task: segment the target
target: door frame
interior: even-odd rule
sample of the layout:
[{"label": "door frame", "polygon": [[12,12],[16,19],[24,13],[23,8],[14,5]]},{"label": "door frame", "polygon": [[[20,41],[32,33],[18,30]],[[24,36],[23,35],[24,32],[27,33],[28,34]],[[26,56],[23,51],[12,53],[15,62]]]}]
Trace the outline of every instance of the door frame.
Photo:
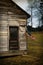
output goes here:
[{"label": "door frame", "polygon": [[[12,25],[9,26],[9,44],[10,44],[10,27],[15,27],[16,28],[16,27],[18,28],[18,50],[19,50],[19,26],[12,26]],[[9,51],[14,51],[9,49]],[[16,50],[14,50],[15,52]],[[11,48],[9,47],[9,48]]]}]

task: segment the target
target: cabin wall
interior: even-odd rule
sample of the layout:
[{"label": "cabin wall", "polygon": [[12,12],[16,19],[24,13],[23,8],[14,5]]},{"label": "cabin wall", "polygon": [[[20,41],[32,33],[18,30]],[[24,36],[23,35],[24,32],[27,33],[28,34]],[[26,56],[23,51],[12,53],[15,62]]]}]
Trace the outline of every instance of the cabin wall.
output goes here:
[{"label": "cabin wall", "polygon": [[26,30],[26,19],[22,19],[21,17],[21,19],[19,18],[13,17],[15,16],[10,16],[8,20],[9,22],[9,26],[18,26],[19,28],[19,50],[27,50],[26,39],[26,34],[25,36]]},{"label": "cabin wall", "polygon": [[20,50],[26,50],[27,49],[26,46],[26,32],[25,27],[20,26],[19,29],[20,29],[19,32],[19,42]]},{"label": "cabin wall", "polygon": [[0,14],[0,52],[4,51],[8,51],[8,26],[7,15],[5,14],[1,15],[3,14]]},{"label": "cabin wall", "polygon": [[19,19],[21,18],[15,18],[15,16],[8,15],[4,14],[0,14],[0,52],[7,51],[9,51],[9,26],[18,26],[19,28],[19,50],[26,50],[27,49],[26,46],[26,34],[25,36],[26,30],[26,19],[21,19],[23,18]]},{"label": "cabin wall", "polygon": [[27,50],[26,39],[26,19],[25,21],[21,21],[20,23],[19,30],[19,42],[20,50]]}]

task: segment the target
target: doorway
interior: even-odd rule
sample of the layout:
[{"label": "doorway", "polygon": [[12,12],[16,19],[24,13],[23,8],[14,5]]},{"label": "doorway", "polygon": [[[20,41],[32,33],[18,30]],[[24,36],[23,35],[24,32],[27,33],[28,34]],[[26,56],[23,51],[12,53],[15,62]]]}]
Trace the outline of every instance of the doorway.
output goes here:
[{"label": "doorway", "polygon": [[18,36],[19,30],[18,26],[9,26],[9,50],[15,51],[13,50],[19,50],[19,40],[18,42],[19,39],[18,38],[19,34]]}]

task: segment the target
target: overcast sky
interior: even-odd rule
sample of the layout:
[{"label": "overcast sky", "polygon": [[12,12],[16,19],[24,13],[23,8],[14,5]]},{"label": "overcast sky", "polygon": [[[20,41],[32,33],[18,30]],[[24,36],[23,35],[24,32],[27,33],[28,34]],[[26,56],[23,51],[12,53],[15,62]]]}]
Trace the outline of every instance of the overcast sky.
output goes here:
[{"label": "overcast sky", "polygon": [[[31,11],[29,10],[32,8],[29,8],[33,3],[34,0],[11,0],[14,2],[24,10],[31,15]],[[39,24],[38,19],[36,16],[35,18],[33,14],[32,22],[33,23],[32,27],[35,27],[33,28],[38,27]],[[30,22],[27,24],[31,26],[31,21],[30,23],[31,19],[30,21],[31,18],[26,21]],[[37,9],[35,9],[34,12],[32,13],[35,14],[35,11],[36,10],[37,12]]]}]

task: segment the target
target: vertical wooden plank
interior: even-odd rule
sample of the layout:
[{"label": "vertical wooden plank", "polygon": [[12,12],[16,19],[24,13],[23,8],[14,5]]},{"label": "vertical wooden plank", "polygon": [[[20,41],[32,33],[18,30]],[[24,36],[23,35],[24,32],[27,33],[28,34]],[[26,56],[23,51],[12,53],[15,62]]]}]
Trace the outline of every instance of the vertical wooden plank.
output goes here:
[{"label": "vertical wooden plank", "polygon": [[20,26],[19,29],[19,44],[20,50],[27,50],[26,41],[26,34],[25,36],[26,31],[25,26]]}]

